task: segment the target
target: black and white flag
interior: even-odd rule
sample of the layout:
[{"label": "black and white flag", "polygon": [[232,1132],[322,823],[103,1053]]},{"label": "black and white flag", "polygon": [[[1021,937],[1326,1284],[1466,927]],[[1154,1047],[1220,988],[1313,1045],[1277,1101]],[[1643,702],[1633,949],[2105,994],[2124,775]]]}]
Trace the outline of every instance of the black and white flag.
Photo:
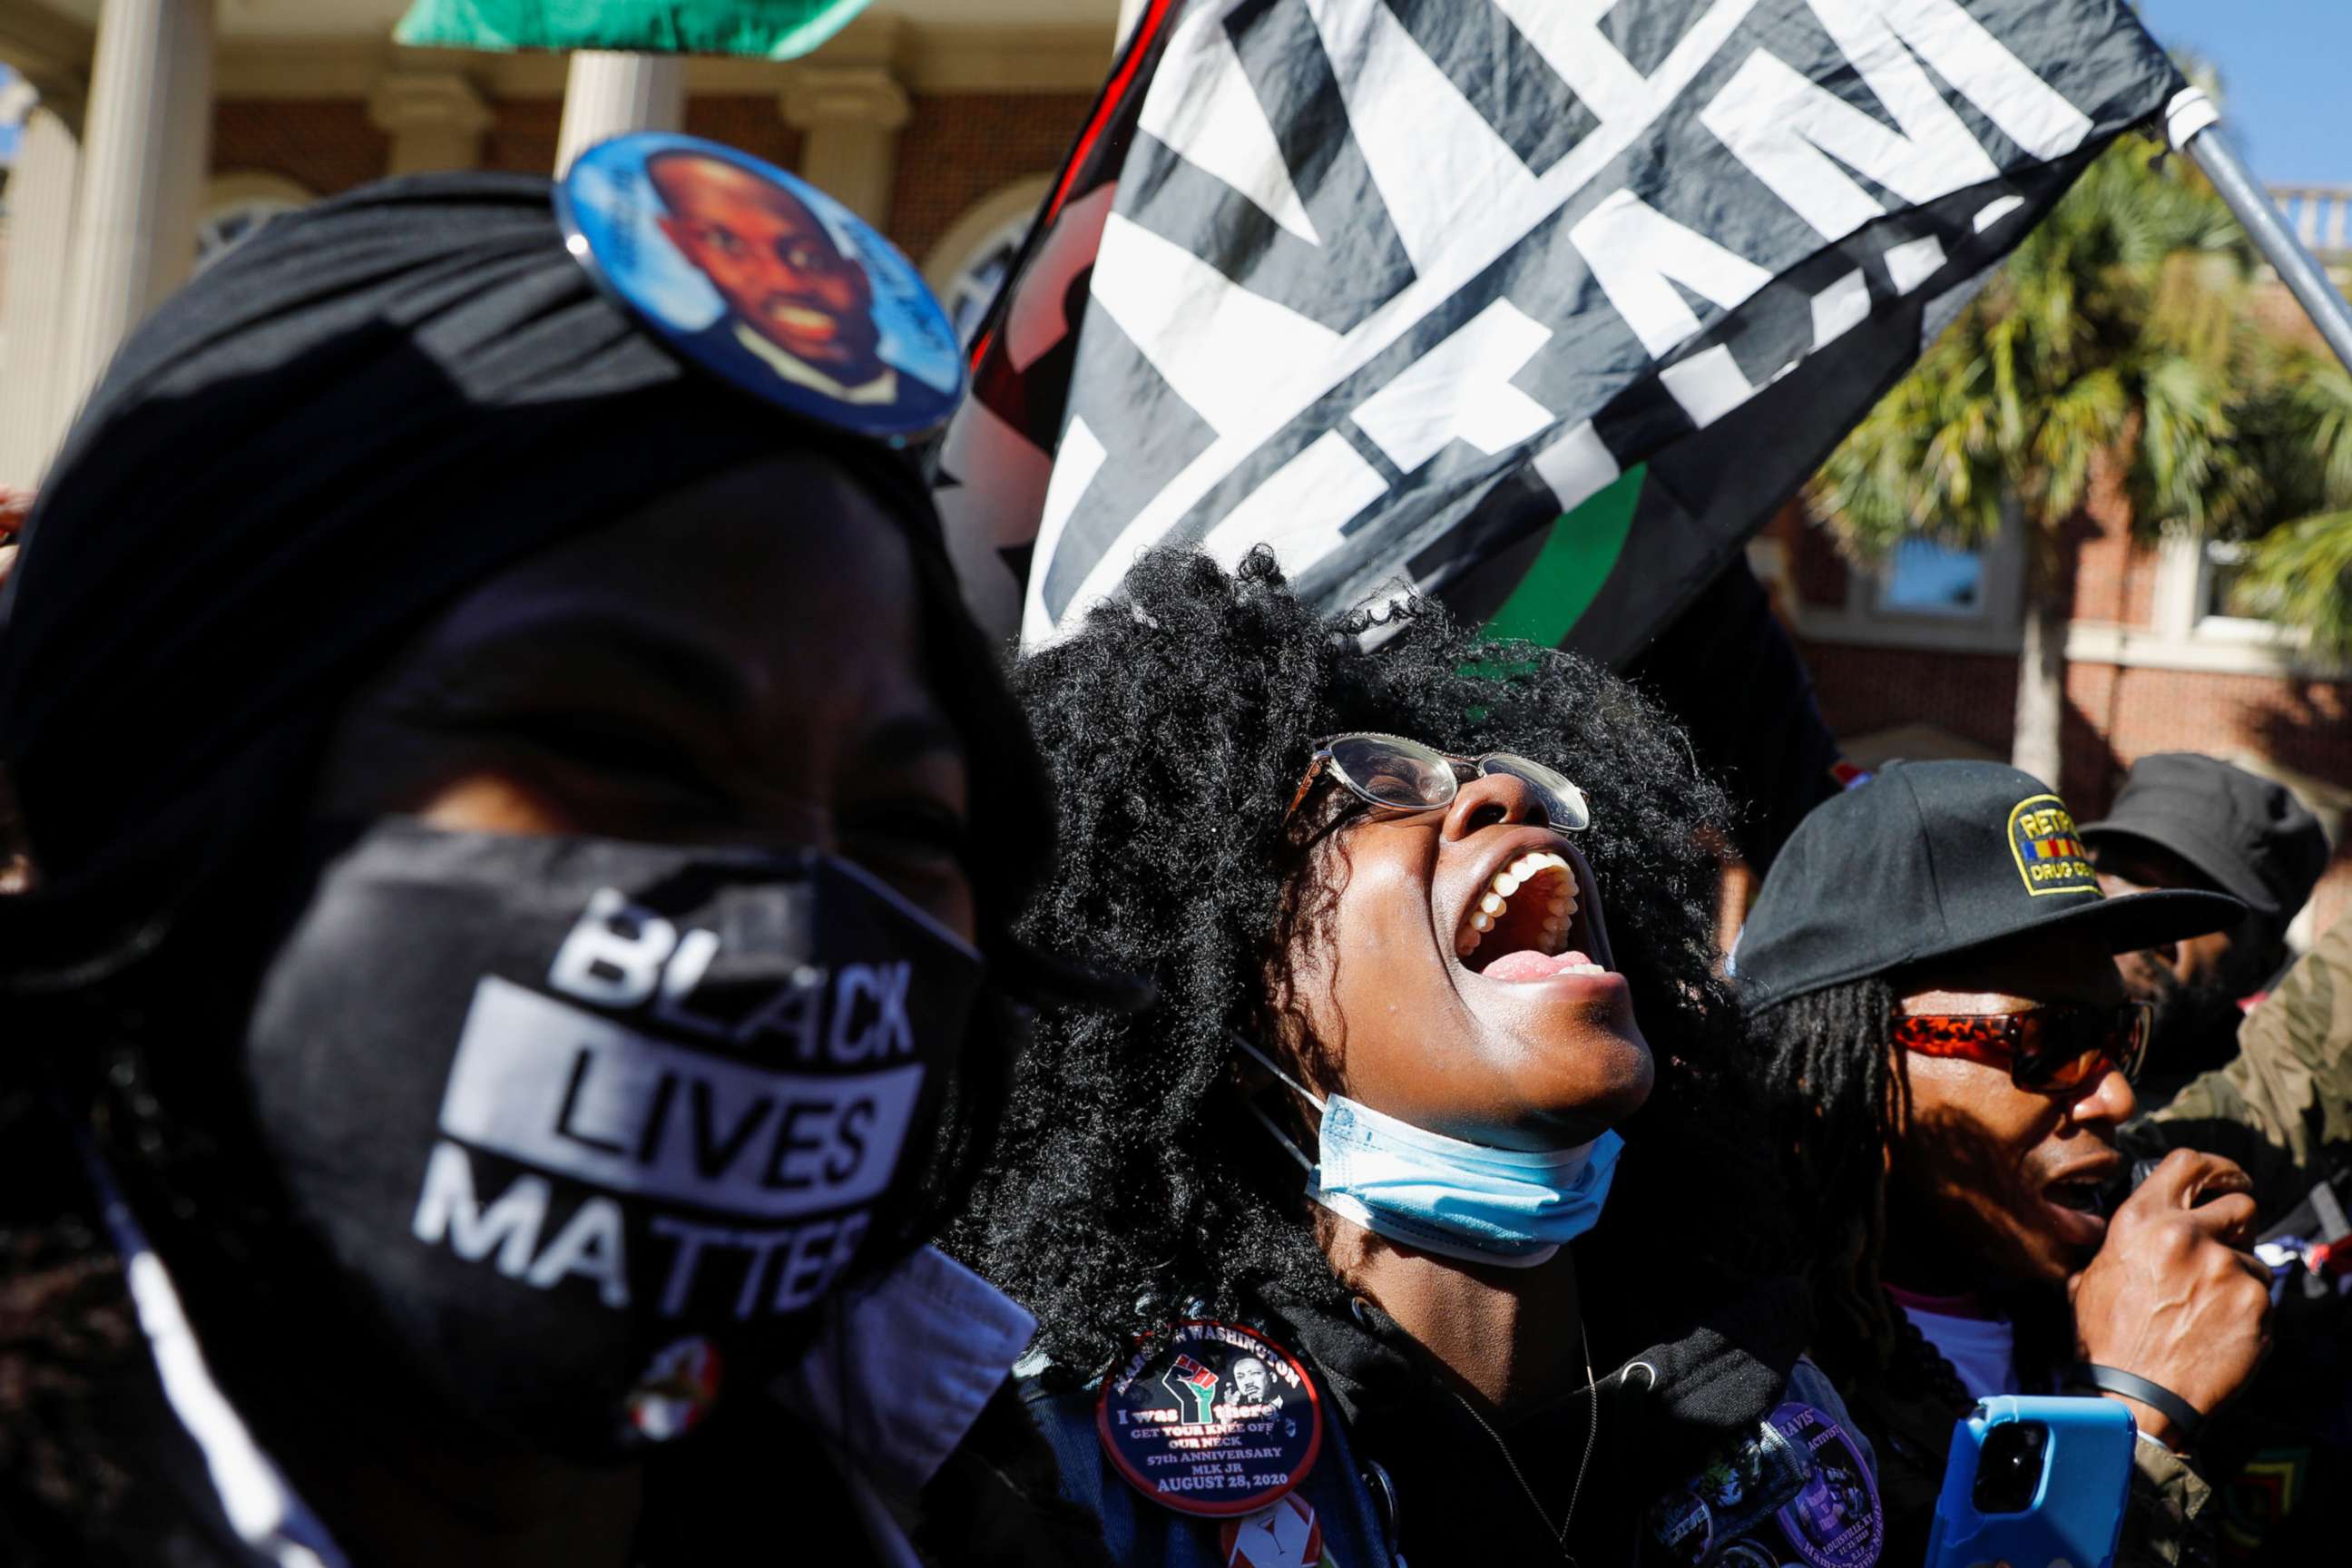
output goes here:
[{"label": "black and white flag", "polygon": [[992,316],[970,400],[940,448],[940,500],[976,602],[1029,641],[1048,638],[1107,593],[1145,546],[1192,542],[1229,561],[1267,542],[1303,591],[1335,607],[1409,582],[1507,631],[1622,662],[1707,584],[2105,144],[2187,85],[2121,0],[1154,0]]}]

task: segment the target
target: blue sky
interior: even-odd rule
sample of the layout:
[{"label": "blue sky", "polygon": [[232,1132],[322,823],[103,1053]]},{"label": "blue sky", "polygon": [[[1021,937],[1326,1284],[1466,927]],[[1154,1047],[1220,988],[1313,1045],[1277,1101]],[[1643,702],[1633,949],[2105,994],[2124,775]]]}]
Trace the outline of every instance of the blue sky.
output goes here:
[{"label": "blue sky", "polygon": [[[13,125],[0,125],[0,163],[4,163],[13,157],[18,135],[17,128]],[[0,64],[0,88],[5,88],[14,78],[15,72],[4,64]]]},{"label": "blue sky", "polygon": [[2219,68],[2225,91],[2224,110],[2233,135],[2261,177],[2273,184],[2326,183],[2352,184],[2352,0],[2139,0],[2143,20],[2167,47],[2193,52]]}]

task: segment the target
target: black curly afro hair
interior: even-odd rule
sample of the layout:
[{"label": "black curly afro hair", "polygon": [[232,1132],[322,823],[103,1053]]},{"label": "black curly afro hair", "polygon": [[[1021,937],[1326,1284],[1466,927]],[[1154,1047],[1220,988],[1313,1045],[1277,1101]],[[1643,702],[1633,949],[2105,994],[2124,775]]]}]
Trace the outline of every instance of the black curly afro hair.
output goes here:
[{"label": "black curly afro hair", "polygon": [[[1579,1258],[1623,1279],[1655,1274],[1661,1224],[1681,1279],[1706,1262],[1718,1279],[1764,1273],[1774,1247],[1768,1161],[1748,1157],[1738,1073],[1725,1069],[1737,1028],[1712,942],[1713,908],[1729,803],[1697,768],[1680,729],[1633,688],[1588,660],[1528,644],[1485,642],[1427,603],[1326,619],[1291,593],[1270,553],[1259,550],[1230,574],[1203,554],[1150,552],[1075,635],[1022,661],[1013,678],[1055,778],[1063,819],[1058,868],[1025,917],[1023,935],[1152,979],[1158,1001],[1144,1013],[1046,1012],[1021,1067],[995,1166],[950,1243],[1039,1317],[1041,1348],[1064,1368],[1091,1371],[1194,1301],[1231,1313],[1266,1298],[1339,1302],[1341,1289],[1314,1239],[1297,1165],[1243,1109],[1233,1037],[1297,1039],[1282,957],[1318,921],[1307,848],[1284,818],[1317,739],[1352,729],[1398,732],[1459,754],[1511,749],[1557,764],[1587,792],[1593,823],[1577,837],[1605,897],[1613,951],[1660,1069],[1651,1102],[1633,1121],[1607,1215]],[[1622,1271],[1593,1255],[1614,1237],[1630,1256]]]}]

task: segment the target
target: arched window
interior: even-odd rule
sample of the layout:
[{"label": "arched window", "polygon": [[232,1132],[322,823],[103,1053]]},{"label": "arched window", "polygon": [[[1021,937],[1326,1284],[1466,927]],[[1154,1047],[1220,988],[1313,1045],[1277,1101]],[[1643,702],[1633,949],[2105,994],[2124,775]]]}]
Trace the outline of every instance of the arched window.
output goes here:
[{"label": "arched window", "polygon": [[1052,184],[1052,174],[1041,173],[1010,184],[966,209],[930,251],[925,269],[961,341],[969,345],[1017,256],[1037,211]]},{"label": "arched window", "polygon": [[249,172],[217,174],[207,186],[198,222],[195,268],[200,271],[256,232],[274,217],[307,205],[315,199],[315,194],[293,180],[273,174]]}]

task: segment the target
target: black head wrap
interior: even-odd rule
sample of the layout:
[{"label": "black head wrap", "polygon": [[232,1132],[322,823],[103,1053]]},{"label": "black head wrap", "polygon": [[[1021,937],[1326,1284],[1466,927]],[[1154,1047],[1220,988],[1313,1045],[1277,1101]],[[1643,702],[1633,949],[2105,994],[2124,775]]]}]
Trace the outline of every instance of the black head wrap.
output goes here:
[{"label": "black head wrap", "polygon": [[[545,179],[471,174],[388,181],[284,218],[192,281],[128,341],[78,423],[31,516],[18,568],[0,603],[0,759],[13,778],[44,892],[14,910],[61,971],[77,971],[161,928],[173,900],[260,813],[290,811],[340,701],[422,616],[509,562],[733,466],[810,446],[853,470],[907,529],[922,587],[932,676],[973,753],[973,807],[992,867],[974,867],[984,921],[1001,930],[1050,840],[1050,807],[1021,718],[956,595],[934,510],[911,463],[877,443],[813,427],[685,365],[607,299],[564,248]],[[780,496],[776,525],[793,526],[792,498]]]}]

